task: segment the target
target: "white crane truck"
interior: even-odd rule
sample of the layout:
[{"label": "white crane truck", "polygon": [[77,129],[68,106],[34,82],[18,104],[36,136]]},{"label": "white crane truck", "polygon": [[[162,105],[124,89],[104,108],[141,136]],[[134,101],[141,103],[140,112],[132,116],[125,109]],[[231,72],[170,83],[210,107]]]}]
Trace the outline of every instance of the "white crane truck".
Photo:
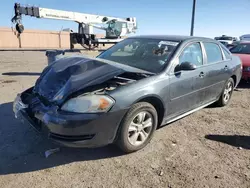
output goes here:
[{"label": "white crane truck", "polygon": [[[137,26],[136,18],[134,17],[120,18],[105,16],[90,14],[74,12],[60,10],[43,8],[34,6],[22,6],[18,3],[15,3],[14,10],[15,14],[11,21],[17,25],[15,27],[19,34],[23,33],[24,27],[22,21],[22,15],[27,15],[38,18],[52,19],[61,20],[73,21],[78,23],[78,33],[71,33],[71,44],[79,43],[84,47],[90,49],[96,47],[100,44],[114,44],[124,39],[121,38],[128,34],[136,32]],[[96,38],[93,29],[94,27],[100,29],[105,30],[106,34],[104,38]],[[73,45],[70,46],[73,48]]]}]

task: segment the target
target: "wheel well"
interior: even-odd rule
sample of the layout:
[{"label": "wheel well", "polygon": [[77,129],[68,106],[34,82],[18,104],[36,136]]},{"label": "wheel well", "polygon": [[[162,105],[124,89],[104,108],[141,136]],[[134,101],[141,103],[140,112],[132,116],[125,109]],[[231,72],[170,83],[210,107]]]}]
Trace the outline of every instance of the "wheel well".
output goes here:
[{"label": "wheel well", "polygon": [[143,99],[142,99],[139,101],[137,102],[147,102],[154,106],[155,110],[156,109],[158,117],[158,125],[159,127],[162,123],[164,115],[165,110],[163,104],[161,100],[156,97],[147,97]]},{"label": "wheel well", "polygon": [[230,77],[234,80],[234,85],[236,85],[237,81],[237,77],[234,75]]}]

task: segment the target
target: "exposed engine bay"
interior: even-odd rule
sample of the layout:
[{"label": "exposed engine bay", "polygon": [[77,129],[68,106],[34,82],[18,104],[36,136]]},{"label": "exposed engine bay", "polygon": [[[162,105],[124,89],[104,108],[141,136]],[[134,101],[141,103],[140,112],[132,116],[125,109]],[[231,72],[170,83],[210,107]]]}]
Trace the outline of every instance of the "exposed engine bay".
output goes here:
[{"label": "exposed engine bay", "polygon": [[49,103],[50,102],[55,103],[60,106],[66,100],[72,97],[75,97],[83,94],[85,95],[90,93],[95,94],[103,94],[114,90],[118,87],[125,86],[139,80],[150,76],[151,74],[142,70],[127,66],[116,63],[112,64],[108,62],[103,62],[102,60],[83,58],[85,57],[72,57],[68,58],[63,58],[47,67],[43,72],[37,81],[32,92]]}]

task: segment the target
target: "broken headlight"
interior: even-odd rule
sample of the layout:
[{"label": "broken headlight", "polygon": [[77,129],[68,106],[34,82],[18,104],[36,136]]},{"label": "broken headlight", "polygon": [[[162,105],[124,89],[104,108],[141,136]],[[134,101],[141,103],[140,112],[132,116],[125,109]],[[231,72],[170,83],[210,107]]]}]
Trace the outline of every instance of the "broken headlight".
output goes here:
[{"label": "broken headlight", "polygon": [[81,96],[74,98],[70,99],[63,105],[61,109],[65,111],[81,113],[89,113],[106,112],[113,106],[114,102],[115,101],[111,98],[105,95],[84,95],[86,96]]}]

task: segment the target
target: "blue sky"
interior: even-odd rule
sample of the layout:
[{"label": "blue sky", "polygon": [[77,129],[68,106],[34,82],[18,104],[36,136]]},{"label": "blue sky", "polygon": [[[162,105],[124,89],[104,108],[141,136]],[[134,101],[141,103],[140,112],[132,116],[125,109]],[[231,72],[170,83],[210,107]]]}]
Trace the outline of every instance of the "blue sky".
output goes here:
[{"label": "blue sky", "polygon": [[[172,34],[189,35],[190,31],[191,12],[192,6],[192,0],[108,0],[56,0],[2,0],[0,6],[0,26],[8,27],[12,26],[10,20],[13,15],[13,7],[15,2],[19,2],[24,5],[28,4],[48,8],[103,15],[107,16],[128,17],[136,17],[138,22],[138,30],[136,34]],[[250,33],[250,0],[197,0],[195,26],[194,35],[199,36],[215,37],[224,34],[238,37],[240,35]],[[77,29],[77,24],[73,22],[32,18],[28,16],[23,16],[23,23],[26,29],[60,30],[62,28],[71,28],[76,31]]]}]

